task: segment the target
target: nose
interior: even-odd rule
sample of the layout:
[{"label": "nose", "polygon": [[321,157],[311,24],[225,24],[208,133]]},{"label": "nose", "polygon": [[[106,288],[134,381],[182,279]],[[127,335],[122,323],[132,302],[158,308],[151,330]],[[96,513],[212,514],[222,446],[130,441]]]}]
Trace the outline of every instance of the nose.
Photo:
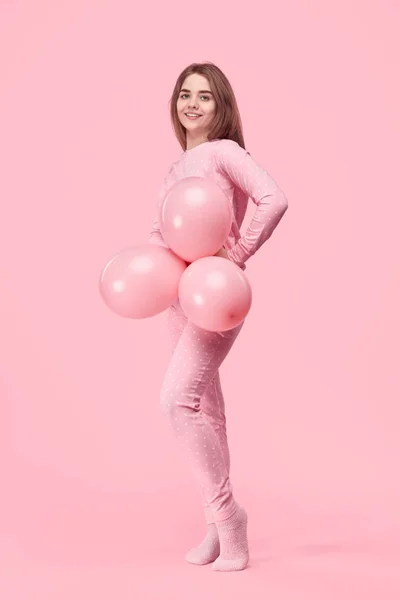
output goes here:
[{"label": "nose", "polygon": [[196,100],[191,100],[190,102],[189,100],[188,107],[191,108],[198,108],[198,102],[197,104]]}]

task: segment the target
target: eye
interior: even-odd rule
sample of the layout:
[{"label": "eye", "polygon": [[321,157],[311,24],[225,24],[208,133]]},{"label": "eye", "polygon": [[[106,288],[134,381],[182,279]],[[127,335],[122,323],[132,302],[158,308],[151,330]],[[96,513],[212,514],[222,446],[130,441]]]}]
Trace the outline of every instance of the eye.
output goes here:
[{"label": "eye", "polygon": [[[184,99],[187,95],[188,97],[188,94],[184,93],[182,94],[181,94],[180,98]],[[207,101],[210,100],[210,97],[208,96],[203,95],[203,96],[200,97],[203,98],[207,100]]]}]

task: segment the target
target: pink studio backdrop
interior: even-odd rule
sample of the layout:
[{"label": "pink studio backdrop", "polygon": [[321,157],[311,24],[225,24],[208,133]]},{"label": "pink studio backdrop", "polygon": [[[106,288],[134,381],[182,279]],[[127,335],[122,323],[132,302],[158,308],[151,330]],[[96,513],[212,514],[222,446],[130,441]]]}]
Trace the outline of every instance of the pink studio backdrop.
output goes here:
[{"label": "pink studio backdrop", "polygon": [[[7,1],[0,4],[1,216],[0,456],[2,484],[0,502],[0,597],[5,599],[174,598],[220,597],[219,591],[254,598],[353,598],[359,592],[365,598],[398,597],[397,569],[400,551],[399,320],[400,288],[398,142],[400,136],[398,62],[399,3],[393,2],[248,2],[234,13],[230,2],[144,4],[104,1]],[[146,241],[154,218],[158,191],[168,167],[182,153],[169,122],[168,101],[177,75],[188,63],[210,60],[221,66],[233,84],[242,116],[246,145],[254,158],[270,172],[289,198],[289,209],[274,235],[246,265],[255,298],[247,322],[221,370],[232,459],[232,480],[238,499],[248,508],[251,567],[236,577],[185,564],[184,551],[201,540],[205,530],[199,493],[159,410],[159,391],[170,353],[164,313],[143,321],[127,321],[109,312],[98,294],[98,276],[105,263],[120,249]],[[255,207],[250,201],[245,228]]]}]

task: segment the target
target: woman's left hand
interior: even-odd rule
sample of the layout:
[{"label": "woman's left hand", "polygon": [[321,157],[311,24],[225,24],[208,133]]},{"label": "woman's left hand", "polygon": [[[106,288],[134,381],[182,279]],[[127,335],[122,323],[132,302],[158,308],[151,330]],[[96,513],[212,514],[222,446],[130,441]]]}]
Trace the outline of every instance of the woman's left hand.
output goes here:
[{"label": "woman's left hand", "polygon": [[225,258],[229,260],[229,258],[226,250],[222,246],[214,256],[219,256]]}]

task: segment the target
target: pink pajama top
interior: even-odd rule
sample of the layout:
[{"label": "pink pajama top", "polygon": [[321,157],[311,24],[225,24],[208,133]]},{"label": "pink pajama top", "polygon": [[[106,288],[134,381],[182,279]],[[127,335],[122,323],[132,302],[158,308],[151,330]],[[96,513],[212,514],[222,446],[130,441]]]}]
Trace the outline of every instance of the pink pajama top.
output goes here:
[{"label": "pink pajama top", "polygon": [[[267,241],[278,224],[288,207],[288,203],[286,197],[268,173],[252,159],[249,152],[241,147],[237,142],[227,139],[217,139],[202,143],[195,147],[182,153],[179,159],[172,164],[159,194],[157,212],[148,241],[168,248],[161,234],[159,216],[163,200],[173,185],[181,179],[194,176],[210,178],[224,190],[232,203],[233,211],[233,219],[230,233],[223,247],[227,250],[228,258],[237,264],[244,270],[246,261]],[[256,206],[253,217],[245,233],[241,236],[240,229],[246,212],[249,196]]]}]

